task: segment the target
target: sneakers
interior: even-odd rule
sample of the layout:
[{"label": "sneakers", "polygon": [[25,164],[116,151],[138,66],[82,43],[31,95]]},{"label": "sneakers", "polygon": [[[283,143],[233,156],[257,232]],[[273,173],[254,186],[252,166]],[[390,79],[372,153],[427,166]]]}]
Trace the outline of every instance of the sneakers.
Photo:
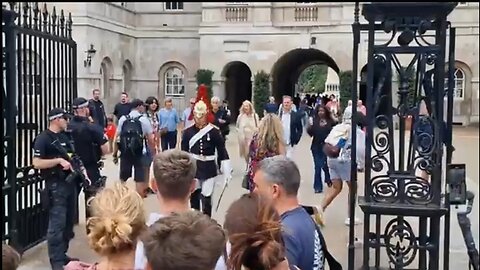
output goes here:
[{"label": "sneakers", "polygon": [[[358,225],[362,224],[361,220],[359,218],[355,217],[354,221],[354,225]],[[349,226],[350,224],[350,219],[348,218],[346,218],[345,223],[346,226]]]}]

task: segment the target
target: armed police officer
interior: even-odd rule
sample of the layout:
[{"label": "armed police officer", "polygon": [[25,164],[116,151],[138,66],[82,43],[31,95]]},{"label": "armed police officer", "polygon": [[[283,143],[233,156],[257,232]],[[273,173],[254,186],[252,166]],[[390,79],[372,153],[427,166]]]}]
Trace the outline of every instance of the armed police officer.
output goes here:
[{"label": "armed police officer", "polygon": [[44,209],[48,209],[49,214],[49,218],[47,234],[47,243],[50,262],[53,270],[63,269],[63,266],[73,259],[67,256],[69,242],[74,236],[73,229],[76,211],[75,206],[77,194],[76,187],[76,183],[71,181],[66,181],[70,175],[74,172],[72,164],[64,157],[64,151],[73,154],[73,148],[68,137],[65,132],[70,115],[63,109],[57,108],[51,110],[48,115],[49,125],[48,129],[40,133],[35,139],[33,148],[34,150],[33,165],[35,169],[39,169],[41,176],[45,179],[46,187],[41,192],[42,205]]},{"label": "armed police officer", "polygon": [[94,124],[89,121],[90,112],[89,111],[89,101],[84,98],[81,97],[74,99],[72,106],[74,112],[74,116],[68,125],[68,131],[70,134],[75,150],[83,164],[86,170],[87,175],[91,182],[89,187],[84,186],[83,189],[85,196],[85,204],[86,218],[88,219],[91,215],[87,203],[89,199],[95,195],[98,190],[105,186],[105,178],[100,175],[100,161],[102,156],[108,154],[110,151],[107,137],[104,135],[103,128],[98,125]]}]

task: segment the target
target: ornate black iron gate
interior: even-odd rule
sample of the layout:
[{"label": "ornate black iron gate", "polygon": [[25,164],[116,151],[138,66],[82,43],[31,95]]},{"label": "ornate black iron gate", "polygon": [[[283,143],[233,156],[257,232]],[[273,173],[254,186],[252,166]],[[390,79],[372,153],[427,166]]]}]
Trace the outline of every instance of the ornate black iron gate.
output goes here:
[{"label": "ornate black iron gate", "polygon": [[[449,230],[449,205],[442,194],[447,193],[443,163],[451,161],[451,144],[452,82],[445,88],[445,79],[453,80],[454,43],[455,35],[454,29],[450,28],[450,45],[447,50],[447,31],[450,26],[446,16],[455,8],[456,3],[407,3],[393,2],[364,4],[361,13],[369,23],[359,24],[358,3],[353,26],[354,38],[354,80],[358,76],[358,47],[361,31],[368,33],[367,116],[368,121],[366,147],[366,159],[364,196],[359,198],[359,204],[364,214],[364,240],[362,269],[440,269],[440,223],[442,216],[447,215],[445,232]],[[444,111],[444,100],[448,92],[449,121],[445,122]],[[349,246],[349,270],[354,268],[353,245]],[[448,232],[444,248],[444,262],[448,270]],[[352,165],[352,182],[356,184],[356,160]],[[356,82],[353,82],[353,104],[357,100]],[[398,90],[392,88],[392,80],[397,73]],[[355,160],[356,142],[354,134],[352,159]],[[374,86],[374,74],[381,74]],[[398,118],[398,130],[395,130],[395,118]],[[349,236],[353,243],[353,225]],[[410,118],[412,124],[408,131],[407,123]],[[444,144],[448,153],[444,156]],[[377,42],[386,38],[387,42]],[[379,114],[378,108],[384,108]],[[353,106],[354,115],[357,109]]]},{"label": "ornate black iron gate", "polygon": [[44,186],[44,180],[32,166],[32,144],[35,136],[48,127],[47,116],[50,109],[57,107],[66,107],[77,94],[76,44],[72,37],[72,22],[70,13],[67,18],[62,9],[58,14],[54,7],[51,13],[47,10],[46,4],[40,8],[37,3],[28,2],[22,3],[10,2],[2,6],[2,24],[3,96],[4,120],[2,124],[4,149],[4,179],[2,183],[2,193],[4,200],[2,204],[4,216],[2,226],[3,231],[2,240],[7,242],[22,252],[45,239],[47,224],[47,213],[41,208],[38,190]]}]

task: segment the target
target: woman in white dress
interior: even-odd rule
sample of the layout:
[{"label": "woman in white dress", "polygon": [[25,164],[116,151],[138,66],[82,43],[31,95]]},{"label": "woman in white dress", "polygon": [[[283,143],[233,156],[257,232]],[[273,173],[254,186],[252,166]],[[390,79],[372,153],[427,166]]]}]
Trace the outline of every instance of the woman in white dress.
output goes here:
[{"label": "woman in white dress", "polygon": [[236,125],[238,133],[239,151],[241,157],[248,163],[249,146],[252,138],[254,134],[258,130],[259,118],[255,111],[251,102],[246,99],[242,104],[241,109],[240,107],[239,115],[237,119]]}]

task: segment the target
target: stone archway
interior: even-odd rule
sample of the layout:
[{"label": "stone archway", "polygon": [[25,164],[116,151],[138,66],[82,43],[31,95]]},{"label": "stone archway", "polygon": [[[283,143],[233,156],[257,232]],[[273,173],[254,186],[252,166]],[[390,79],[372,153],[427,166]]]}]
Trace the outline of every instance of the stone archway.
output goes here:
[{"label": "stone archway", "polygon": [[225,78],[225,92],[226,100],[228,101],[232,116],[232,119],[236,119],[238,115],[239,109],[243,101],[248,100],[252,101],[252,84],[251,80],[252,76],[252,73],[249,67],[244,63],[240,61],[235,61],[227,64],[224,68],[221,75]]},{"label": "stone archway", "polygon": [[336,63],[329,55],[322,51],[311,48],[309,49],[295,49],[288,52],[279,58],[273,66],[271,74],[272,74],[272,94],[276,100],[281,100],[282,95],[287,95],[294,96],[295,90],[295,85],[302,71],[309,66],[316,64],[322,64],[326,65],[332,69],[338,74],[340,71]]},{"label": "stone archway", "polygon": [[105,100],[108,100],[113,97],[112,94],[112,80],[114,72],[113,67],[113,65],[111,59],[107,56],[108,57],[104,57],[101,63],[100,67],[101,81],[100,86],[102,94]]},{"label": "stone archway", "polygon": [[122,77],[123,85],[122,83],[123,88],[122,91],[124,91],[128,93],[132,90],[131,87],[131,81],[132,77],[133,67],[132,63],[128,60],[125,60],[125,61],[122,68]]}]

